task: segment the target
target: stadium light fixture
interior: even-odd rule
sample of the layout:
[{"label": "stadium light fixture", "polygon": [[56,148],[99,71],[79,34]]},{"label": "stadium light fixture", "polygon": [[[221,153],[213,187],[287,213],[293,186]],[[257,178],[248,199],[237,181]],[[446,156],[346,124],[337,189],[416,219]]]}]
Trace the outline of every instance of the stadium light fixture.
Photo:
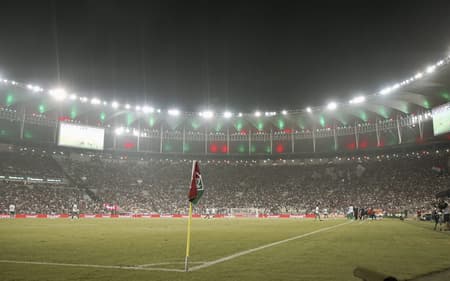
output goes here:
[{"label": "stadium light fixture", "polygon": [[354,98],[349,101],[350,104],[359,104],[365,102],[366,98],[363,96],[358,96]]},{"label": "stadium light fixture", "polygon": [[423,77],[423,74],[421,72],[417,73],[414,77],[415,79],[419,79]]},{"label": "stadium light fixture", "polygon": [[312,113],[312,108],[311,107],[307,107],[306,110],[308,113]]},{"label": "stadium light fixture", "polygon": [[283,115],[287,115],[288,111],[287,113],[287,110],[282,110],[281,113]]},{"label": "stadium light fixture", "polygon": [[113,101],[111,104],[112,108],[117,109],[119,107],[119,103],[117,101]]},{"label": "stadium light fixture", "polygon": [[86,97],[80,97],[80,100],[82,103],[86,103],[88,100],[88,98]]},{"label": "stadium light fixture", "polygon": [[381,95],[385,95],[389,94],[392,90],[392,89],[391,87],[387,87],[383,89],[379,92],[380,94]]},{"label": "stadium light fixture", "polygon": [[335,102],[331,102],[327,104],[327,109],[330,110],[335,110],[337,107],[337,103]]},{"label": "stadium light fixture", "polygon": [[124,130],[124,128],[122,127],[117,128],[115,129],[115,133],[116,135],[120,135],[123,134]]},{"label": "stadium light fixture", "polygon": [[127,110],[131,108],[130,104],[126,104],[125,106],[125,110],[126,108]]},{"label": "stadium light fixture", "polygon": [[102,102],[104,106],[107,106],[108,104],[108,102],[106,101],[104,101]]},{"label": "stadium light fixture", "polygon": [[146,105],[142,107],[142,111],[147,114],[148,113],[152,113],[154,112],[154,108]]},{"label": "stadium light fixture", "polygon": [[141,107],[140,106],[136,106],[135,109],[136,111],[140,111],[141,109]]},{"label": "stadium light fixture", "polygon": [[228,119],[232,117],[233,116],[232,112],[228,111],[227,111],[223,113],[224,118]]},{"label": "stadium light fixture", "polygon": [[178,116],[180,115],[180,111],[177,109],[169,109],[168,112],[169,115],[172,116]]},{"label": "stadium light fixture", "polygon": [[434,72],[434,71],[436,67],[435,65],[430,65],[432,66],[428,66],[426,70],[427,73],[429,74],[433,72]]},{"label": "stadium light fixture", "polygon": [[157,109],[156,111],[157,113],[161,113],[161,109]]},{"label": "stadium light fixture", "polygon": [[67,96],[67,92],[62,88],[54,88],[56,89],[51,89],[49,92],[50,96],[51,96],[55,99],[59,101],[60,101],[64,100]]},{"label": "stadium light fixture", "polygon": [[243,113],[239,112],[238,115],[238,117],[242,117],[243,115]]},{"label": "stadium light fixture", "polygon": [[43,90],[42,88],[36,85],[29,84],[25,87],[28,87],[26,88],[34,92],[42,92]]},{"label": "stadium light fixture", "polygon": [[200,111],[200,116],[206,119],[212,119],[210,118],[214,117],[214,112],[209,110],[201,112]]},{"label": "stadium light fixture", "polygon": [[77,99],[77,95],[75,94],[70,94],[69,97],[70,100],[76,100]]},{"label": "stadium light fixture", "polygon": [[101,101],[99,99],[94,97],[94,98],[91,99],[91,104],[93,105],[97,105],[101,103]]},{"label": "stadium light fixture", "polygon": [[260,111],[256,111],[254,114],[255,117],[260,117],[261,116],[261,112]]}]

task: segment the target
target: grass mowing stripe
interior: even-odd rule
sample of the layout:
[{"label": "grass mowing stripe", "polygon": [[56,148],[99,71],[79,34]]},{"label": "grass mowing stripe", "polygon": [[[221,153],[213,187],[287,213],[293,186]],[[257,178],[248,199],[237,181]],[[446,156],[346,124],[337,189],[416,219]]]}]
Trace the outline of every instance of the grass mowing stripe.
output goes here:
[{"label": "grass mowing stripe", "polygon": [[303,234],[293,237],[278,241],[247,250],[243,251],[212,261],[196,266],[189,268],[189,271],[194,271],[212,266],[216,264],[231,260],[238,257],[252,253],[258,251],[275,246],[288,242],[306,237],[315,234],[332,229],[345,225],[353,222],[351,221],[329,227],[322,228],[318,230]]}]

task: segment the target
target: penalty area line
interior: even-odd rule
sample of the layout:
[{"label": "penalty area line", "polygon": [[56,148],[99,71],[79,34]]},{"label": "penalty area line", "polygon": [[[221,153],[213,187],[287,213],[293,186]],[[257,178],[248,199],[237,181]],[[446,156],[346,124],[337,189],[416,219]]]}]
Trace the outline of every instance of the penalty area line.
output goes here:
[{"label": "penalty area line", "polygon": [[339,227],[352,223],[352,221],[347,222],[332,226],[323,228],[307,233],[296,236],[282,240],[267,244],[254,248],[243,251],[212,261],[196,266],[189,268],[189,271],[194,271],[209,267],[214,265],[234,259],[238,257],[246,255],[255,252],[268,248],[289,242],[295,240],[310,236],[315,234]]},{"label": "penalty area line", "polygon": [[7,260],[0,260],[0,263],[18,264],[39,265],[57,266],[74,267],[96,268],[107,269],[113,269],[130,270],[153,271],[157,271],[178,272],[185,272],[184,270],[178,269],[163,268],[147,267],[122,266],[106,265],[81,264],[58,263],[48,262],[27,261]]}]

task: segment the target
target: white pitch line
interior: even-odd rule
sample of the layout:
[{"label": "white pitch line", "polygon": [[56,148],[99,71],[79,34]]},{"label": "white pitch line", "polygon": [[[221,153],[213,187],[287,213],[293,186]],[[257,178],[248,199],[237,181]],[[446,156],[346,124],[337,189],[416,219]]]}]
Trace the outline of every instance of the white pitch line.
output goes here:
[{"label": "white pitch line", "polygon": [[[148,264],[139,265],[136,267],[149,267],[161,265],[170,265],[185,264],[185,262],[164,262],[160,263],[156,263]],[[205,261],[193,261],[188,263],[192,264],[199,264],[208,263]]]},{"label": "white pitch line", "polygon": [[55,266],[78,267],[100,268],[107,269],[115,269],[132,270],[155,271],[179,272],[184,272],[186,271],[180,269],[160,268],[151,268],[153,267],[147,268],[143,267],[123,266],[104,265],[82,264],[72,264],[64,263],[42,262],[28,261],[6,260],[0,260],[0,263],[21,264],[45,265]]},{"label": "white pitch line", "polygon": [[347,224],[352,223],[352,221],[348,222],[329,227],[324,228],[304,234],[282,240],[254,248],[236,253],[216,260],[212,261],[196,266],[189,268],[189,271],[194,271],[212,266],[216,264],[231,260],[238,257],[252,253],[258,251],[271,247],[302,238],[328,230],[336,228]]}]

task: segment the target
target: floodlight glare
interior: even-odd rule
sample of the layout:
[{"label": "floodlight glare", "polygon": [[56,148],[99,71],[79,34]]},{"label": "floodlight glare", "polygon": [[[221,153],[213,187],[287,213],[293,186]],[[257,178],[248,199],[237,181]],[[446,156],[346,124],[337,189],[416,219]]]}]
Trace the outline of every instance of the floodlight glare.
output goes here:
[{"label": "floodlight glare", "polygon": [[125,107],[125,109],[130,109],[132,107],[128,104],[126,104]]},{"label": "floodlight glare", "polygon": [[124,130],[124,128],[122,127],[117,128],[115,129],[115,133],[116,135],[120,135],[123,134]]},{"label": "floodlight glare", "polygon": [[97,105],[101,103],[101,101],[99,99],[94,97],[94,98],[91,99],[91,104],[93,105]]},{"label": "floodlight glare", "polygon": [[212,111],[208,111],[210,110],[202,112],[201,111],[201,116],[206,119],[210,119],[214,116],[214,112]]},{"label": "floodlight glare", "polygon": [[423,74],[421,72],[417,73],[414,77],[415,79],[419,79],[422,78]]},{"label": "floodlight glare", "polygon": [[359,104],[365,102],[366,98],[363,96],[358,96],[349,101],[350,104]]},{"label": "floodlight glare", "polygon": [[335,102],[330,102],[329,104],[328,102],[327,109],[330,110],[335,110],[337,107],[337,103]]},{"label": "floodlight glare", "polygon": [[428,66],[426,70],[427,73],[431,73],[434,72],[435,68],[437,67],[433,65],[432,66]]},{"label": "floodlight glare", "polygon": [[136,106],[135,109],[136,111],[140,111],[141,109],[141,107],[140,106]]},{"label": "floodlight glare", "polygon": [[238,115],[238,117],[242,117],[243,115],[243,113],[239,112]]},{"label": "floodlight glare", "polygon": [[86,103],[88,100],[88,98],[86,97],[81,97],[80,100],[82,103]]},{"label": "floodlight glare", "polygon": [[49,94],[55,99],[60,101],[64,100],[67,96],[65,89],[61,88],[57,88],[49,91]]},{"label": "floodlight glare", "polygon": [[380,92],[381,95],[385,95],[389,94],[392,90],[392,89],[391,87],[387,87],[387,88],[382,89]]},{"label": "floodlight glare", "polygon": [[256,111],[254,114],[255,117],[260,117],[261,116],[261,112],[260,111]]},{"label": "floodlight glare", "polygon": [[178,116],[180,115],[180,111],[177,109],[169,109],[168,112],[169,115],[172,116]]},{"label": "floodlight glare", "polygon": [[281,111],[282,115],[287,115],[287,111],[285,110],[283,110]]},{"label": "floodlight glare", "polygon": [[117,109],[119,106],[118,102],[114,101],[111,103],[112,108]]},{"label": "floodlight glare", "polygon": [[311,107],[307,107],[306,110],[308,113],[311,113],[312,111]]},{"label": "floodlight glare", "polygon": [[143,112],[146,113],[152,113],[154,112],[154,108],[152,107],[147,106],[143,106],[142,109]]},{"label": "floodlight glare", "polygon": [[224,118],[228,119],[232,117],[233,115],[231,112],[227,111],[226,112],[225,111],[223,115],[224,117]]},{"label": "floodlight glare", "polygon": [[69,97],[70,100],[76,100],[77,99],[77,95],[75,94],[71,94]]}]

